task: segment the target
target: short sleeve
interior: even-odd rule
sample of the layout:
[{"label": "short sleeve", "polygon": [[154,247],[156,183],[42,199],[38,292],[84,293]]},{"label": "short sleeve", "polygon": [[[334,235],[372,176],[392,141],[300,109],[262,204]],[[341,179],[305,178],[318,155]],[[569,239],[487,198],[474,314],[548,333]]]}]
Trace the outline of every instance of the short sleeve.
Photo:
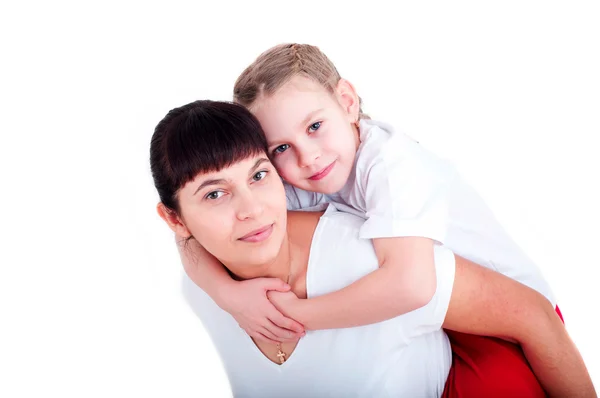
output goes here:
[{"label": "short sleeve", "polygon": [[284,185],[287,203],[287,210],[298,210],[312,208],[319,208],[327,203],[326,197],[324,194],[306,191],[292,186],[284,182]]},{"label": "short sleeve", "polygon": [[434,245],[434,257],[436,272],[437,285],[435,294],[428,304],[418,309],[398,317],[403,335],[403,339],[407,341],[412,338],[436,331],[441,329],[445,320],[451,297],[455,278],[455,260],[454,253],[449,249],[440,245]]},{"label": "short sleeve", "polygon": [[364,186],[363,191],[366,220],[360,231],[360,237],[366,239],[390,237],[404,237],[413,236],[430,238],[440,243],[445,241],[449,213],[448,194],[456,174],[455,169],[450,162],[440,158],[424,149],[420,144],[405,137],[395,137],[389,140],[375,153],[374,149],[367,148],[366,158],[372,153],[365,165],[362,174],[357,176]]}]

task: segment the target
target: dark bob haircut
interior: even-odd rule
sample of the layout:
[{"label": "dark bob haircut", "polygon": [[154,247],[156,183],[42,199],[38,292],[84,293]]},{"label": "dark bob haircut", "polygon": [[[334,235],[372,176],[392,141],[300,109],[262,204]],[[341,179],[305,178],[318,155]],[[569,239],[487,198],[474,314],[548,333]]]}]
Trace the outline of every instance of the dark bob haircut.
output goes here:
[{"label": "dark bob haircut", "polygon": [[152,137],[150,149],[150,163],[153,179],[161,201],[165,206],[179,213],[179,207],[176,195],[178,190],[201,173],[218,171],[235,163],[253,156],[268,153],[265,135],[257,119],[241,105],[225,102],[201,100],[171,110],[158,124]]}]

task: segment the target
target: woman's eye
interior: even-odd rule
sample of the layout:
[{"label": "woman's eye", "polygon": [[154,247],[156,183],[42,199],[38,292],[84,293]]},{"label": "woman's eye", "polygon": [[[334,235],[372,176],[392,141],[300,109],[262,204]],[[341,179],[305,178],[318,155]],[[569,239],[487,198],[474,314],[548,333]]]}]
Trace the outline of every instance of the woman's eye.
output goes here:
[{"label": "woman's eye", "polygon": [[206,199],[215,200],[221,197],[224,193],[220,191],[215,191],[208,193],[205,197]]},{"label": "woman's eye", "polygon": [[266,171],[260,171],[253,176],[253,180],[255,181],[259,181],[265,178],[268,172]]},{"label": "woman's eye", "polygon": [[320,128],[322,122],[315,122],[309,126],[309,132],[314,132]]},{"label": "woman's eye", "polygon": [[288,144],[284,144],[275,148],[273,151],[274,154],[280,154],[286,151],[289,147],[289,145]]}]

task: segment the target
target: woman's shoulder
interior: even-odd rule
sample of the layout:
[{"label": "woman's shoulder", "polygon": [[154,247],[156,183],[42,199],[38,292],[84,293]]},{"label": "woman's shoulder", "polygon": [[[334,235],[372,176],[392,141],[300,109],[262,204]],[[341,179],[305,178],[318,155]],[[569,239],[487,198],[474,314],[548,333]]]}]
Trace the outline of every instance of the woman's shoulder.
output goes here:
[{"label": "woman's shoulder", "polygon": [[[325,211],[288,211],[288,235],[291,241],[295,244],[305,248],[312,253],[325,251],[327,252],[334,247],[341,249],[347,252],[355,250],[364,251],[363,244],[357,244],[360,228],[364,222],[364,218],[359,217],[357,214],[352,214],[355,210],[346,205],[332,202],[327,204]],[[370,241],[366,241],[366,246],[370,249],[372,245]]]},{"label": "woman's shoulder", "polygon": [[[331,202],[325,212],[312,215],[311,223],[313,229],[309,239],[304,240],[305,247],[309,248],[309,255],[307,279],[307,292],[309,296],[316,296],[332,292],[343,288],[376,269],[379,265],[370,239],[359,239],[360,228],[364,220],[358,216],[341,211],[338,207],[344,206]],[[299,217],[309,219],[305,214],[300,214]]]}]

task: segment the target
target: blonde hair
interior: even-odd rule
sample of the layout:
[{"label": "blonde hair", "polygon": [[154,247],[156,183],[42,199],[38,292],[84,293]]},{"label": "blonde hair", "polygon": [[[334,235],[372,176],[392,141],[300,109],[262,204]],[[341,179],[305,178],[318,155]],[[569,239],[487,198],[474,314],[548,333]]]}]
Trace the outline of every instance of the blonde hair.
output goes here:
[{"label": "blonde hair", "polygon": [[[321,85],[333,95],[341,77],[335,66],[329,59],[318,47],[305,44],[290,43],[278,45],[264,52],[250,65],[244,70],[235,83],[233,95],[233,100],[249,109],[261,96],[270,96],[295,76],[300,75],[310,78]],[[362,100],[359,96],[359,119],[369,119],[368,115],[362,113]]]}]

